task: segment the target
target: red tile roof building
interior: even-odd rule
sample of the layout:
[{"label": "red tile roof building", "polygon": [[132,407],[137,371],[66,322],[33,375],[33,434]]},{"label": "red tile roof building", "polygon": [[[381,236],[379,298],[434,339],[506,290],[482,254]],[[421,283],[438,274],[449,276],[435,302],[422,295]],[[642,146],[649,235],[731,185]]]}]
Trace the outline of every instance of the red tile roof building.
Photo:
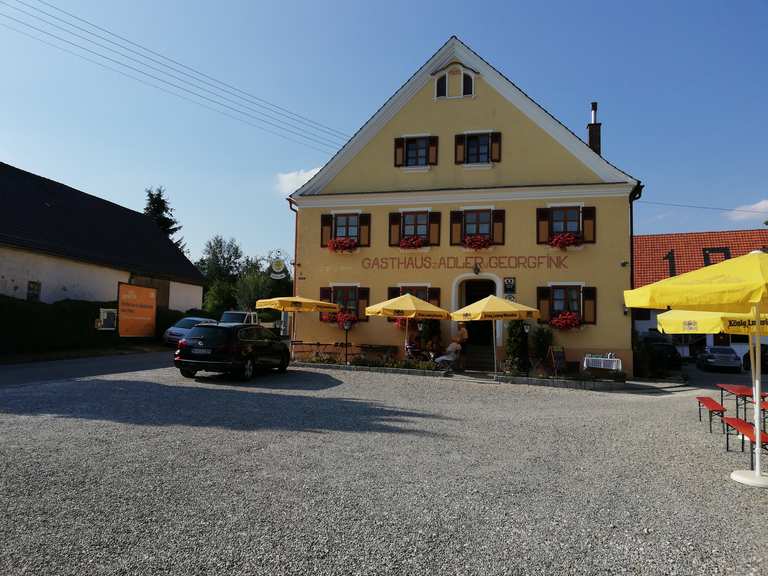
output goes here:
[{"label": "red tile roof building", "polygon": [[650,283],[697,269],[707,265],[716,263],[728,258],[745,255],[751,251],[768,247],[768,228],[764,229],[641,235],[634,236],[634,287],[640,287]]}]

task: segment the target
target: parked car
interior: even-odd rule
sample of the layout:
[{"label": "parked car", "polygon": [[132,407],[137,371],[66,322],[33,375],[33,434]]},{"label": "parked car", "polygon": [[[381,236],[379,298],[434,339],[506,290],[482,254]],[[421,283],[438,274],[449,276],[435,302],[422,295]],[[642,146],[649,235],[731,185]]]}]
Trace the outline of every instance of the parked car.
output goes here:
[{"label": "parked car", "polygon": [[742,361],[734,350],[729,346],[714,346],[705,348],[704,352],[698,355],[696,362],[697,367],[702,370],[721,369],[741,372],[742,368]]},{"label": "parked car", "polygon": [[658,370],[669,371],[676,371],[681,370],[682,364],[682,359],[680,354],[675,345],[669,342],[657,341],[652,341],[645,343],[650,354],[651,361]]},{"label": "parked car", "polygon": [[290,355],[288,346],[277,338],[270,330],[260,326],[237,323],[221,323],[217,324],[200,324],[192,328],[184,339],[180,340],[175,354],[174,363],[184,377],[193,378],[200,371],[227,373],[248,380],[252,378],[257,367],[274,368],[281,372],[285,371],[289,365]]},{"label": "parked car", "polygon": [[218,322],[223,323],[256,324],[259,324],[258,318],[256,312],[238,311],[225,311]]},{"label": "parked car", "polygon": [[177,344],[180,339],[184,338],[191,329],[198,324],[205,323],[216,323],[216,321],[212,319],[199,317],[184,317],[175,324],[164,331],[163,340],[166,344]]},{"label": "parked car", "polygon": [[[768,373],[768,344],[761,344],[761,373]],[[744,371],[751,371],[751,363],[749,351],[747,351],[742,358],[742,363]]]}]

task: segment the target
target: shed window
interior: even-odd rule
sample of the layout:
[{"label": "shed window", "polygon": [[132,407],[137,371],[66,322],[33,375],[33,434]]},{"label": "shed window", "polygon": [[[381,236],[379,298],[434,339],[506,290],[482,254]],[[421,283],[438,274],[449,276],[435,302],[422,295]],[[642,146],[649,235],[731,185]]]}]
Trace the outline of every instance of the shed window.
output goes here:
[{"label": "shed window", "polygon": [[335,238],[351,238],[358,239],[359,223],[359,214],[344,214],[335,216]]},{"label": "shed window", "polygon": [[581,226],[580,207],[555,207],[551,209],[552,233],[556,234],[568,232],[579,235]]},{"label": "shed window", "polygon": [[466,136],[466,156],[465,163],[470,164],[484,164],[490,162],[490,134],[486,133],[484,134],[472,134]]},{"label": "shed window", "polygon": [[463,73],[463,96],[474,96],[474,78],[469,73]]},{"label": "shed window", "polygon": [[466,210],[464,213],[464,237],[469,236],[483,236],[490,237],[491,233],[491,210]]},{"label": "shed window", "polygon": [[437,78],[436,83],[436,98],[447,97],[447,75],[443,74]]},{"label": "shed window", "polygon": [[402,233],[403,237],[417,236],[421,237],[425,240],[428,240],[429,214],[428,212],[405,212],[402,217]]},{"label": "shed window", "polygon": [[405,140],[406,154],[406,166],[427,166],[428,137],[418,137],[416,138],[408,138]]}]

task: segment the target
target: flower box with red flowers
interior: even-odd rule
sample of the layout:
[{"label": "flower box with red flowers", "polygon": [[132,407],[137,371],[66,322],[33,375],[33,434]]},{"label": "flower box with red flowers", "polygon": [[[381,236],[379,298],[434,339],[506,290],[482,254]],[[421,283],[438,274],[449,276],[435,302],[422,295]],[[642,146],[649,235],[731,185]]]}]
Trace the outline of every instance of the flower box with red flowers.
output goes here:
[{"label": "flower box with red flowers", "polygon": [[403,249],[416,249],[420,248],[425,245],[424,237],[414,235],[412,236],[407,236],[402,238],[399,243],[399,247]]},{"label": "flower box with red flowers", "polygon": [[570,246],[577,246],[582,244],[582,240],[580,236],[569,232],[555,234],[549,241],[549,245],[564,250]]},{"label": "flower box with red flowers", "polygon": [[551,327],[560,330],[568,330],[578,328],[581,324],[581,319],[579,315],[573,312],[569,312],[562,312],[555,317],[551,319],[549,323]]},{"label": "flower box with red flowers", "polygon": [[351,238],[344,237],[340,238],[336,238],[328,240],[328,247],[329,251],[334,252],[350,252],[354,251],[358,247],[358,243],[356,238]]},{"label": "flower box with red flowers", "polygon": [[491,240],[489,236],[479,235],[469,235],[464,238],[464,246],[471,249],[476,250],[480,250],[485,249],[491,246]]},{"label": "flower box with red flowers", "polygon": [[345,329],[345,324],[349,321],[350,327],[354,325],[358,320],[356,315],[348,312],[341,311],[335,314],[335,320],[339,328],[343,330]]}]

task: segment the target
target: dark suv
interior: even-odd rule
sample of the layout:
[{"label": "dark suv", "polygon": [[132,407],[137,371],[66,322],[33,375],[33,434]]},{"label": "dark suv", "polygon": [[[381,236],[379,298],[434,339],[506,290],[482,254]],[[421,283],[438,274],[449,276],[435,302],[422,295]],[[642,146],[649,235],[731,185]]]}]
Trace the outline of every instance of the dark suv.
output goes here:
[{"label": "dark suv", "polygon": [[193,378],[199,370],[232,374],[246,380],[252,379],[256,367],[276,368],[283,373],[288,367],[290,355],[287,345],[281,341],[268,329],[261,326],[235,323],[222,323],[215,325],[208,324],[195,326],[179,343],[174,359],[174,363],[184,377]]}]

